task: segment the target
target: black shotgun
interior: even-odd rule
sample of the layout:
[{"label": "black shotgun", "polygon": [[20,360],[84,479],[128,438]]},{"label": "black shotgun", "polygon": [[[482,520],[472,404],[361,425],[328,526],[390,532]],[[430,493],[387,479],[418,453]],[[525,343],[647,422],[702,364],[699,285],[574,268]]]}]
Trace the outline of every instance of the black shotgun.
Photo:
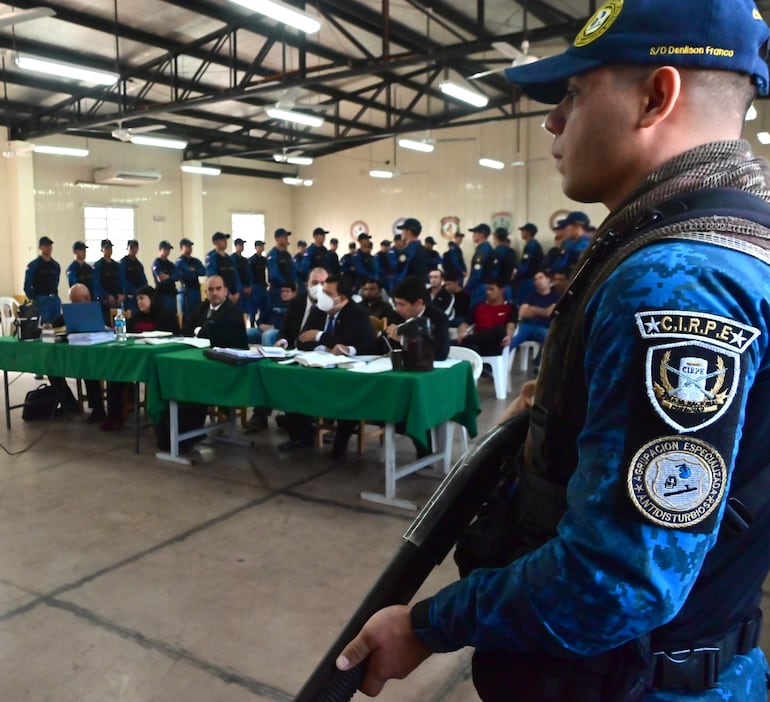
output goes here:
[{"label": "black shotgun", "polygon": [[346,644],[354,638],[369,618],[381,608],[396,604],[407,604],[433,569],[448,555],[461,533],[472,520],[501,477],[501,463],[524,443],[529,425],[529,412],[523,412],[515,415],[491,430],[480,439],[475,446],[460,458],[405,533],[400,548],[295,698],[295,702],[345,702],[351,698],[361,683],[365,673],[365,662],[344,673],[335,667],[336,659]]}]

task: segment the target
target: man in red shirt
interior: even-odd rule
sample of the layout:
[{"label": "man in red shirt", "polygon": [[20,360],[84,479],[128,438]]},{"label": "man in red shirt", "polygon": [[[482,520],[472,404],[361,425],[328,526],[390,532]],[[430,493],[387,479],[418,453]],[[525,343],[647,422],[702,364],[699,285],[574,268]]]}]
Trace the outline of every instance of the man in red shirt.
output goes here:
[{"label": "man in red shirt", "polygon": [[458,335],[457,340],[460,345],[471,348],[483,356],[497,355],[501,354],[505,345],[509,340],[515,326],[516,316],[514,307],[504,299],[504,285],[502,281],[496,281],[486,284],[486,301],[479,304],[474,310],[474,322],[472,331],[468,324],[461,324],[458,328]]}]

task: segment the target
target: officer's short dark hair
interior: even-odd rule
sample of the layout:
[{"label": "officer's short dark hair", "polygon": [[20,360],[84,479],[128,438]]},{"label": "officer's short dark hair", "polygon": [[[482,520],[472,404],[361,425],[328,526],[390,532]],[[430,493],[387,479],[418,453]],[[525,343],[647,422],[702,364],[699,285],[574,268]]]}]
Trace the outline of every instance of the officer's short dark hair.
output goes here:
[{"label": "officer's short dark hair", "polygon": [[336,284],[337,294],[341,296],[345,296],[349,300],[352,296],[354,291],[352,279],[346,275],[332,275],[327,278],[326,282]]},{"label": "officer's short dark hair", "polygon": [[428,292],[422,280],[416,276],[407,276],[394,287],[391,293],[392,298],[399,298],[405,300],[413,305],[416,301],[421,300],[427,304]]},{"label": "officer's short dark hair", "polygon": [[381,289],[381,283],[378,279],[374,278],[371,278],[364,281],[361,287],[372,284],[377,285],[377,287]]}]

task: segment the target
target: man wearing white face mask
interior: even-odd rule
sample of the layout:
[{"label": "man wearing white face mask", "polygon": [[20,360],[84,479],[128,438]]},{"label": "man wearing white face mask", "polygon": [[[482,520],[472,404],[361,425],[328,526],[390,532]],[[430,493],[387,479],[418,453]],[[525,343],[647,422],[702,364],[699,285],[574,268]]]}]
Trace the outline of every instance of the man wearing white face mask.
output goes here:
[{"label": "man wearing white face mask", "polygon": [[312,269],[309,274],[307,292],[299,293],[289,304],[288,309],[281,325],[278,339],[274,345],[284,347],[295,347],[301,329],[322,326],[325,322],[325,314],[318,309],[316,305],[318,292],[320,293],[328,276],[328,272],[324,268],[318,267]]},{"label": "man wearing white face mask", "polygon": [[302,350],[312,350],[320,346],[333,353],[351,355],[371,352],[375,346],[376,338],[366,312],[362,307],[352,302],[352,281],[346,276],[329,276],[318,294],[317,307],[328,315],[322,328],[307,328],[300,333],[297,347]]}]

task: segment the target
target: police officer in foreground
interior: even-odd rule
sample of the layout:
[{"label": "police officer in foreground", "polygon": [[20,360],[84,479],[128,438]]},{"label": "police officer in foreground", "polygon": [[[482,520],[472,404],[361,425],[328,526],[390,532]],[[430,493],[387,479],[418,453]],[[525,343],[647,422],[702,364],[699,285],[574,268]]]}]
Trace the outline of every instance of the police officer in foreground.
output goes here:
[{"label": "police officer in foreground", "polygon": [[473,678],[483,700],[698,702],[766,702],[766,658],[758,646],[760,589],[770,566],[770,494],[767,488],[770,446],[770,252],[768,163],[756,157],[740,136],[746,112],[756,93],[768,93],[768,28],[752,0],[608,0],[599,8],[564,54],[505,71],[533,99],[554,106],[545,121],[565,195],[579,202],[601,202],[610,209],[553,319],[538,378],[512,522],[500,530],[509,540],[496,567],[468,550],[460,557],[469,575],[415,605],[389,607],[374,615],[337,661],[342,669],[369,657],[362,691],[377,695],[386,679],[404,677],[431,653],[475,646]]},{"label": "police officer in foreground", "polygon": [[288,238],[292,233],[283,228],[279,228],[274,231],[275,245],[267,256],[268,281],[270,286],[269,294],[271,307],[280,307],[281,303],[280,291],[285,284],[292,283],[296,286],[297,280],[296,268],[291,254],[288,250]]},{"label": "police officer in foreground", "polygon": [[52,258],[52,250],[53,242],[47,235],[39,238],[39,256],[28,264],[25,274],[24,291],[28,299],[35,302],[40,313],[40,321],[44,324],[51,324],[60,313],[61,303],[58,293],[58,288],[61,270],[59,263]]}]

